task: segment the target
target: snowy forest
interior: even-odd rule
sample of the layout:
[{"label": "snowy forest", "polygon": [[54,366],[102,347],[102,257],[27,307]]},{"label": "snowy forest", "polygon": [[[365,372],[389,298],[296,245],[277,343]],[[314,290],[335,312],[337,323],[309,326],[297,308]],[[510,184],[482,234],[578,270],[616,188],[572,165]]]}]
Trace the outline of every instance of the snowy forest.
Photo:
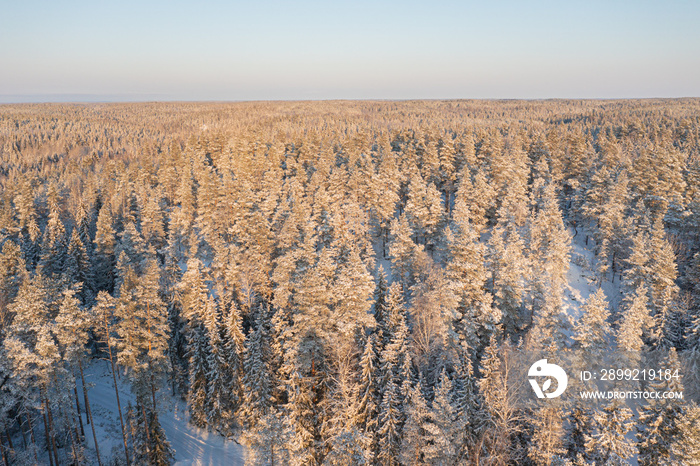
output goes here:
[{"label": "snowy forest", "polygon": [[[240,465],[700,465],[700,116],[700,99],[597,101],[412,101],[77,104],[0,105],[0,448],[3,465],[122,465],[221,464],[210,458],[186,457],[185,445],[168,432],[181,424],[204,439],[218,439],[240,452]],[[587,403],[571,395],[554,400],[520,400],[514,379],[519,354],[545,351],[551,358],[564,349],[576,349],[596,361],[615,349],[641,355],[659,349],[666,355],[658,366],[681,374],[669,381],[641,381],[643,388],[684,390],[685,398]]]}]

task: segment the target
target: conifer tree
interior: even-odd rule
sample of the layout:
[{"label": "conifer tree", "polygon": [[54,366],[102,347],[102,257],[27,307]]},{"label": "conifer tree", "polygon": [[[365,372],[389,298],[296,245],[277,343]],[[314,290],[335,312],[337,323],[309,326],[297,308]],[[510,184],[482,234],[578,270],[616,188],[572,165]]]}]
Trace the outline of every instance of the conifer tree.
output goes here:
[{"label": "conifer tree", "polygon": [[319,454],[318,431],[321,426],[316,412],[314,390],[312,377],[304,377],[298,372],[293,372],[289,387],[289,401],[287,405],[291,430],[288,446],[290,452],[292,465],[316,465],[321,464],[322,459]]},{"label": "conifer tree", "polygon": [[679,291],[675,281],[677,277],[677,270],[675,254],[671,246],[667,240],[662,221],[660,219],[654,224],[650,242],[650,246],[653,259],[650,263],[651,270],[650,295],[650,306],[655,323],[653,336],[657,344],[667,348],[672,346],[676,343],[672,335],[672,304]]},{"label": "conifer tree", "polygon": [[586,437],[586,449],[588,453],[588,457],[601,464],[618,464],[630,458],[635,452],[635,447],[633,442],[625,437],[631,429],[633,415],[630,409],[620,399],[613,399],[605,405],[602,411],[596,411],[593,418],[597,427],[596,433]]},{"label": "conifer tree", "polygon": [[377,326],[380,331],[386,326],[385,321],[387,317],[387,307],[386,303],[388,287],[387,277],[383,267],[380,264],[378,272],[377,284],[374,293],[373,302],[374,300],[374,316]]},{"label": "conifer tree", "polygon": [[611,330],[608,322],[609,314],[608,304],[604,292],[601,287],[596,292],[589,297],[582,309],[582,316],[579,318],[574,327],[574,339],[577,343],[578,347],[581,348],[592,361],[598,361],[608,350],[608,343],[607,338]]},{"label": "conifer tree", "polygon": [[68,247],[68,241],[64,224],[60,217],[60,207],[58,204],[57,192],[49,192],[49,204],[50,212],[48,222],[44,232],[41,248],[41,256],[39,262],[38,267],[42,274],[49,279],[56,281],[60,280],[66,258]]},{"label": "conifer tree", "polygon": [[677,420],[678,433],[673,441],[671,448],[671,461],[677,464],[681,464],[689,466],[696,466],[700,465],[700,407],[692,401],[686,406],[685,413],[680,416]]},{"label": "conifer tree", "polygon": [[131,265],[120,271],[118,296],[115,311],[117,322],[115,329],[119,337],[116,343],[119,364],[129,369],[133,382],[133,390],[145,400],[150,396],[152,403],[152,409],[157,409],[156,396],[157,382],[164,374],[167,367],[167,357],[165,353],[167,349],[168,329],[166,308],[160,296],[160,269],[153,258],[143,265],[144,271],[142,275],[137,275]]},{"label": "conifer tree", "polygon": [[[683,406],[677,400],[670,398],[650,398],[640,407],[637,425],[637,444],[639,453],[638,460],[640,465],[644,466],[673,464],[671,450],[674,439],[679,435],[678,419],[684,414]],[[659,367],[663,368],[664,375],[668,371],[668,379],[664,376],[649,384],[650,388],[658,392],[683,392],[683,386],[680,380],[680,365],[675,348],[671,348]]]},{"label": "conifer tree", "polygon": [[429,249],[433,247],[435,243],[443,221],[443,214],[444,210],[439,192],[431,182],[426,183],[419,174],[414,174],[411,178],[410,183],[408,200],[406,206],[406,214],[409,220],[411,227],[417,236],[422,239]]},{"label": "conifer tree", "polygon": [[156,466],[168,466],[174,463],[175,453],[166,437],[165,433],[159,421],[157,410],[152,410],[148,412],[148,420],[149,438],[150,442],[149,447],[149,464]]},{"label": "conifer tree", "polygon": [[141,414],[142,410],[139,404],[134,407],[129,403],[126,413],[126,420],[129,430],[130,444],[133,461],[137,464],[147,464],[149,460],[147,434],[147,428],[144,417]]},{"label": "conifer tree", "polygon": [[529,264],[524,255],[524,242],[520,234],[512,224],[502,228],[499,223],[493,230],[491,238],[489,239],[487,255],[491,274],[490,286],[494,299],[494,307],[501,310],[503,317],[503,330],[506,335],[513,335],[522,324],[523,301],[526,290],[526,278],[528,274]]},{"label": "conifer tree", "polygon": [[[80,372],[88,422],[91,426],[98,462],[101,463],[99,448],[90,406],[88,398],[88,393],[84,376],[82,361],[85,356],[85,346],[89,339],[89,331],[92,326],[92,317],[85,309],[81,307],[80,302],[76,296],[80,291],[79,285],[66,290],[56,320],[56,336],[62,348],[63,360],[70,366],[73,371],[78,368]],[[77,398],[77,388],[75,394]]]},{"label": "conifer tree", "polygon": [[492,307],[492,297],[485,289],[487,278],[485,263],[485,246],[480,242],[474,229],[467,218],[460,217],[461,213],[460,209],[455,209],[455,220],[454,231],[449,227],[445,235],[448,245],[448,252],[449,256],[446,266],[446,274],[450,282],[450,287],[458,303],[456,309],[458,315],[453,324],[455,333],[460,337],[460,344],[474,348],[482,342],[472,340],[472,329],[474,320],[478,326],[474,336],[486,342],[503,318],[499,309]]},{"label": "conifer tree", "polygon": [[481,360],[481,378],[478,382],[478,386],[483,398],[484,407],[488,415],[488,429],[485,434],[485,442],[490,458],[497,464],[506,464],[513,459],[514,455],[512,444],[513,437],[518,433],[522,419],[517,403],[517,385],[513,383],[511,374],[514,370],[510,346],[506,340],[502,350],[493,334]]},{"label": "conifer tree", "polygon": [[64,265],[63,274],[67,284],[80,283],[83,285],[79,293],[79,297],[84,305],[94,299],[93,290],[94,286],[92,276],[92,272],[88,255],[77,230],[75,228],[72,233],[68,249],[68,253]]},{"label": "conifer tree", "polygon": [[555,458],[565,453],[563,446],[563,439],[564,435],[563,426],[563,413],[562,406],[554,400],[547,400],[551,402],[546,405],[541,405],[536,408],[533,414],[532,421],[534,429],[528,450],[528,456],[536,465],[551,465]]},{"label": "conifer tree", "polygon": [[211,350],[205,327],[205,319],[208,302],[208,290],[203,279],[200,260],[192,258],[188,263],[187,270],[183,276],[179,286],[182,291],[182,297],[183,315],[187,321],[187,351],[189,375],[188,405],[190,410],[191,419],[194,424],[200,427],[206,426],[207,378],[209,371],[209,356]]},{"label": "conifer tree", "polygon": [[360,359],[359,372],[359,381],[356,387],[357,406],[355,409],[355,422],[364,434],[365,443],[364,447],[371,462],[378,456],[377,431],[377,418],[379,410],[380,394],[378,390],[379,362],[376,347],[376,341],[375,334],[371,334],[367,339],[363,353]]},{"label": "conifer tree", "polygon": [[[0,328],[6,329],[9,324],[11,317],[8,311],[8,307],[15,298],[19,290],[22,281],[28,278],[25,263],[22,256],[20,247],[14,242],[8,239],[3,243],[0,253]],[[0,339],[3,333],[0,329]]]},{"label": "conifer tree", "polygon": [[112,216],[108,206],[103,206],[99,212],[96,228],[96,233],[94,242],[95,246],[95,250],[93,260],[95,287],[96,291],[106,291],[112,293],[114,286],[114,279],[116,260],[115,252],[116,240]]},{"label": "conifer tree", "polygon": [[379,447],[378,464],[385,466],[395,466],[399,464],[399,459],[402,435],[402,426],[404,421],[402,397],[399,388],[392,378],[387,384],[384,390],[378,418],[378,443]]},{"label": "conifer tree", "polygon": [[127,436],[128,423],[125,424],[121,406],[116,373],[116,355],[112,352],[113,342],[113,327],[114,313],[116,300],[105,291],[100,291],[97,296],[95,304],[91,310],[96,322],[99,322],[99,333],[104,339],[109,357],[113,384],[119,417],[125,456],[127,465],[130,464],[130,459]]},{"label": "conifer tree", "polygon": [[431,421],[432,412],[429,410],[421,389],[421,383],[419,382],[411,387],[407,400],[406,413],[406,417],[402,433],[402,440],[399,459],[402,464],[411,465],[427,464],[426,458],[428,453],[428,441],[426,437],[427,433],[425,429],[426,424]]},{"label": "conifer tree", "polygon": [[564,226],[555,191],[554,184],[545,184],[543,180],[537,179],[533,188],[532,202],[535,206],[530,223],[528,246],[534,280],[533,287],[535,302],[542,302],[547,294],[559,295],[566,280],[566,274],[569,267],[570,237]]},{"label": "conifer tree", "polygon": [[261,418],[255,427],[246,429],[241,436],[242,442],[246,447],[245,452],[246,456],[245,460],[247,465],[253,466],[263,464],[290,464],[289,451],[285,448],[289,441],[289,432],[285,425],[281,414],[273,408],[272,411]]},{"label": "conifer tree", "polygon": [[586,447],[587,440],[594,432],[593,416],[590,407],[582,403],[578,402],[574,406],[568,417],[569,427],[566,440],[567,457],[575,460],[579,459],[583,461],[587,456]]},{"label": "conifer tree", "polygon": [[242,379],[244,375],[245,338],[242,328],[242,318],[240,309],[234,301],[229,306],[225,330],[226,342],[224,347],[225,351],[226,376],[228,380],[229,400],[231,408],[234,412],[239,410],[244,400],[244,395],[242,391]]},{"label": "conifer tree", "polygon": [[413,262],[416,255],[423,250],[422,245],[417,245],[412,239],[413,232],[405,215],[401,215],[398,219],[394,219],[391,223],[391,240],[389,249],[395,276],[398,276],[398,280],[405,286],[411,282],[413,273]]},{"label": "conifer tree", "polygon": [[227,353],[222,336],[217,303],[210,296],[205,309],[204,323],[209,344],[209,352],[207,356],[206,391],[206,413],[207,425],[219,432],[228,433],[232,421],[233,415],[230,399],[231,393],[235,388],[231,379],[231,374],[227,366]]},{"label": "conifer tree", "polygon": [[273,397],[275,383],[271,365],[271,351],[272,339],[270,334],[269,321],[270,314],[260,307],[256,316],[255,327],[246,341],[245,350],[243,357],[243,374],[242,383],[244,399],[242,406],[243,414],[247,427],[255,426],[261,418],[267,415],[271,410],[275,401]]},{"label": "conifer tree", "polygon": [[627,299],[626,307],[623,312],[617,333],[617,338],[618,348],[631,354],[640,352],[644,345],[643,339],[644,331],[649,329],[650,320],[649,311],[647,307],[647,288],[642,284],[636,291],[632,299]]},{"label": "conifer tree", "polygon": [[444,369],[437,384],[431,409],[433,422],[425,425],[427,441],[429,446],[425,452],[425,460],[431,464],[456,464],[458,452],[459,424],[455,422],[456,418],[455,408],[452,403],[452,383]]}]

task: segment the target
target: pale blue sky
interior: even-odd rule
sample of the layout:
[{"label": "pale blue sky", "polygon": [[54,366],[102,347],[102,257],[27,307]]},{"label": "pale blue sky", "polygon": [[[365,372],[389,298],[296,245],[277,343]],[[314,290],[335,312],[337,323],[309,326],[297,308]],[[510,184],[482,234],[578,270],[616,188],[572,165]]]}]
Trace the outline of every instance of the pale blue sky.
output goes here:
[{"label": "pale blue sky", "polygon": [[226,1],[124,0],[117,2],[94,0],[0,0],[0,101],[35,100],[183,100],[486,98],[604,98],[700,96],[700,1],[617,1],[535,1],[365,1],[342,2],[305,0],[293,2],[266,0],[251,2]]}]

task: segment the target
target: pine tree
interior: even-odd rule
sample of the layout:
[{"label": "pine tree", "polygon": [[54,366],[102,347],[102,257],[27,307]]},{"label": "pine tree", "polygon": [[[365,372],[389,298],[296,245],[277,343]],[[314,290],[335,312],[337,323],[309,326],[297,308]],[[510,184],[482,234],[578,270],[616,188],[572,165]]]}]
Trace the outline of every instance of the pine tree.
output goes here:
[{"label": "pine tree", "polygon": [[288,448],[290,452],[292,465],[317,465],[321,463],[317,444],[318,430],[321,427],[315,411],[313,390],[311,377],[304,377],[298,372],[294,372],[289,385],[289,400],[287,408],[291,433],[288,443]]},{"label": "pine tree", "polygon": [[[673,464],[671,453],[672,442],[679,435],[678,418],[684,414],[683,406],[676,400],[671,398],[649,398],[645,404],[640,407],[637,428],[637,444],[639,452],[638,461],[641,466],[662,465],[669,465]],[[675,377],[681,373],[679,360],[675,348],[671,348],[659,366],[663,368],[664,373],[668,372],[669,378],[661,377],[657,380],[649,384],[650,388],[658,392],[666,391],[671,392],[683,392],[683,387],[679,377]]]},{"label": "pine tree", "polygon": [[594,361],[600,360],[604,354],[608,351],[608,343],[607,338],[611,330],[608,321],[610,315],[606,298],[603,290],[600,287],[596,292],[589,297],[582,309],[582,315],[575,324],[574,329],[575,333],[573,339],[577,342],[577,346],[585,352]]},{"label": "pine tree", "polygon": [[422,237],[429,250],[434,246],[443,221],[443,215],[444,209],[442,205],[441,196],[439,192],[431,182],[426,183],[419,174],[414,174],[410,180],[408,200],[406,206],[406,214],[409,220],[411,227],[418,237]]},{"label": "pine tree", "polygon": [[671,461],[677,464],[682,464],[688,466],[696,466],[700,465],[700,407],[693,402],[686,406],[685,413],[677,419],[677,424],[678,432],[671,446]]},{"label": "pine tree", "polygon": [[374,280],[361,256],[358,247],[350,246],[347,256],[337,271],[335,283],[330,291],[334,299],[332,318],[335,324],[337,334],[346,344],[353,338],[357,328],[372,328],[376,323],[370,316],[371,306],[371,300],[375,286]]},{"label": "pine tree", "polygon": [[562,288],[565,283],[569,265],[570,237],[564,226],[555,191],[554,184],[544,184],[543,180],[537,179],[533,188],[532,201],[535,207],[530,223],[528,247],[534,280],[533,284],[535,300],[540,302],[544,301],[544,296],[551,294],[556,296],[561,294]]},{"label": "pine tree", "polygon": [[[65,291],[63,300],[56,318],[55,334],[60,345],[63,361],[67,363],[72,371],[79,369],[83,388],[87,419],[91,426],[98,462],[100,462],[100,453],[88,398],[88,394],[83,371],[82,361],[85,356],[85,346],[89,339],[89,332],[92,327],[92,315],[81,306],[80,302],[76,296],[80,290],[79,285]],[[77,398],[77,387],[74,392]]]},{"label": "pine tree", "polygon": [[632,441],[626,438],[633,425],[633,415],[630,409],[619,399],[614,399],[607,403],[603,410],[595,412],[593,418],[597,427],[596,433],[586,437],[586,448],[589,457],[595,460],[597,464],[619,463],[631,457],[635,452],[635,447]]},{"label": "pine tree", "polygon": [[[480,242],[476,232],[467,219],[458,217],[460,211],[456,209],[454,231],[449,227],[445,235],[448,245],[448,260],[446,266],[446,273],[452,292],[458,301],[456,311],[458,315],[453,324],[455,334],[459,336],[461,346],[476,348],[482,341],[473,341],[474,336],[485,342],[496,329],[502,318],[502,314],[498,308],[492,307],[492,296],[484,290],[487,279],[487,273],[484,260],[485,246]],[[477,324],[476,336],[472,330],[474,320]]]},{"label": "pine tree", "polygon": [[[17,244],[11,240],[6,240],[4,243],[0,252],[0,328],[5,329],[10,324],[11,315],[8,311],[8,307],[15,298],[19,290],[20,285],[27,275],[25,263],[22,257],[21,250]],[[2,332],[0,329],[0,337],[2,337]]]},{"label": "pine tree", "polygon": [[491,276],[491,289],[494,299],[494,307],[501,310],[503,317],[503,328],[505,335],[514,335],[523,324],[522,319],[523,301],[526,290],[526,278],[528,274],[529,264],[524,255],[524,242],[520,234],[511,223],[504,228],[499,224],[493,230],[489,241],[487,254]]},{"label": "pine tree", "polygon": [[126,420],[130,434],[132,458],[135,464],[148,464],[149,460],[149,443],[147,440],[147,427],[146,422],[142,414],[141,406],[138,403],[134,409],[130,403],[127,407]]},{"label": "pine tree", "polygon": [[642,337],[645,330],[649,328],[650,320],[649,311],[647,307],[647,288],[643,285],[637,289],[635,294],[631,301],[628,299],[624,310],[621,319],[617,334],[617,338],[618,348],[631,354],[640,352],[644,345]]},{"label": "pine tree", "polygon": [[117,318],[116,331],[119,336],[117,343],[117,356],[119,364],[129,369],[134,382],[132,389],[145,399],[149,394],[152,399],[152,408],[156,410],[156,381],[163,376],[167,367],[167,358],[166,354],[168,335],[167,310],[160,296],[160,270],[155,260],[151,259],[143,264],[144,273],[138,276],[130,265],[120,271],[118,296],[115,314]]},{"label": "pine tree", "polygon": [[116,373],[116,358],[112,350],[113,344],[113,328],[114,312],[116,305],[116,300],[105,291],[100,291],[97,296],[95,304],[91,310],[93,316],[96,322],[99,322],[99,333],[104,339],[103,341],[106,345],[109,358],[115,396],[119,416],[126,463],[130,465],[130,459],[127,436],[128,423],[125,424],[121,406]]},{"label": "pine tree", "polygon": [[391,241],[389,247],[390,255],[395,276],[397,276],[399,281],[405,286],[411,282],[413,274],[413,262],[416,255],[423,251],[423,245],[417,245],[412,239],[413,232],[405,215],[401,215],[398,219],[394,219],[391,223]]},{"label": "pine tree", "polygon": [[655,324],[653,336],[658,344],[666,348],[674,345],[675,341],[671,334],[672,327],[671,323],[672,303],[680,290],[675,282],[677,275],[676,257],[672,247],[667,240],[662,221],[659,219],[654,225],[651,236],[650,245],[653,261],[651,260],[650,305]]},{"label": "pine tree", "polygon": [[210,351],[209,343],[203,326],[197,326],[190,331],[188,335],[189,386],[188,395],[187,399],[192,423],[199,427],[206,427],[207,382],[207,374],[209,373],[208,358]]},{"label": "pine tree", "polygon": [[564,227],[553,184],[548,184],[542,179],[536,179],[533,187],[532,202],[535,206],[530,223],[528,248],[530,257],[532,280],[533,329],[531,335],[531,343],[532,347],[549,348],[561,346],[562,341],[560,317],[563,299],[563,290],[569,265],[570,237]]},{"label": "pine tree", "polygon": [[209,370],[209,356],[211,350],[204,323],[208,301],[208,292],[201,270],[201,262],[197,259],[189,259],[187,269],[178,287],[182,290],[182,315],[187,321],[186,333],[189,377],[188,404],[191,416],[191,421],[198,427],[206,427],[207,377]]},{"label": "pine tree", "polygon": [[454,211],[463,213],[478,235],[482,234],[487,222],[487,215],[489,215],[495,205],[496,193],[489,181],[483,169],[477,169],[476,173],[472,176],[471,171],[471,167],[465,167],[459,175],[460,179],[455,201]]},{"label": "pine tree", "polygon": [[577,401],[568,417],[569,428],[566,442],[567,456],[573,460],[586,458],[586,444],[587,440],[594,432],[593,415],[589,406]]},{"label": "pine tree", "polygon": [[631,253],[627,259],[627,268],[623,274],[624,284],[624,288],[629,292],[633,292],[643,286],[648,289],[651,282],[651,277],[652,271],[650,265],[650,255],[649,236],[645,231],[641,230],[632,238],[632,249]]},{"label": "pine tree", "polygon": [[39,254],[39,241],[41,233],[38,223],[38,218],[35,203],[35,196],[32,185],[32,180],[26,177],[21,183],[18,194],[14,197],[15,210],[16,208],[22,242],[21,247],[24,254],[24,259],[29,270],[34,270]]},{"label": "pine tree", "polygon": [[143,233],[145,243],[148,247],[152,247],[157,251],[161,249],[165,243],[165,236],[163,216],[162,210],[159,204],[160,200],[159,191],[147,192],[142,195],[146,199],[141,201],[141,230]]},{"label": "pine tree", "polygon": [[388,326],[384,332],[385,344],[380,356],[380,367],[379,390],[382,394],[387,389],[389,381],[393,381],[395,385],[400,387],[404,381],[401,377],[401,370],[405,362],[410,360],[410,354],[408,350],[408,342],[409,332],[406,320],[406,313],[403,303],[401,287],[399,284],[395,283],[390,286],[387,302],[389,314]]}]

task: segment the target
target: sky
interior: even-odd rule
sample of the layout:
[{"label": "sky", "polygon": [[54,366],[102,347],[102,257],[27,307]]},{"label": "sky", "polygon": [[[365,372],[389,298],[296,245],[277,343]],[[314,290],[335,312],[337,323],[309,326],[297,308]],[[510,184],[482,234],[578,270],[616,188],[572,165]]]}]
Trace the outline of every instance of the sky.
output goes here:
[{"label": "sky", "polygon": [[75,0],[0,0],[0,102],[55,101],[234,100],[400,99],[485,98],[491,99],[699,97],[700,91],[700,1],[544,0],[435,1],[389,0],[321,1],[309,0],[285,1]]}]

